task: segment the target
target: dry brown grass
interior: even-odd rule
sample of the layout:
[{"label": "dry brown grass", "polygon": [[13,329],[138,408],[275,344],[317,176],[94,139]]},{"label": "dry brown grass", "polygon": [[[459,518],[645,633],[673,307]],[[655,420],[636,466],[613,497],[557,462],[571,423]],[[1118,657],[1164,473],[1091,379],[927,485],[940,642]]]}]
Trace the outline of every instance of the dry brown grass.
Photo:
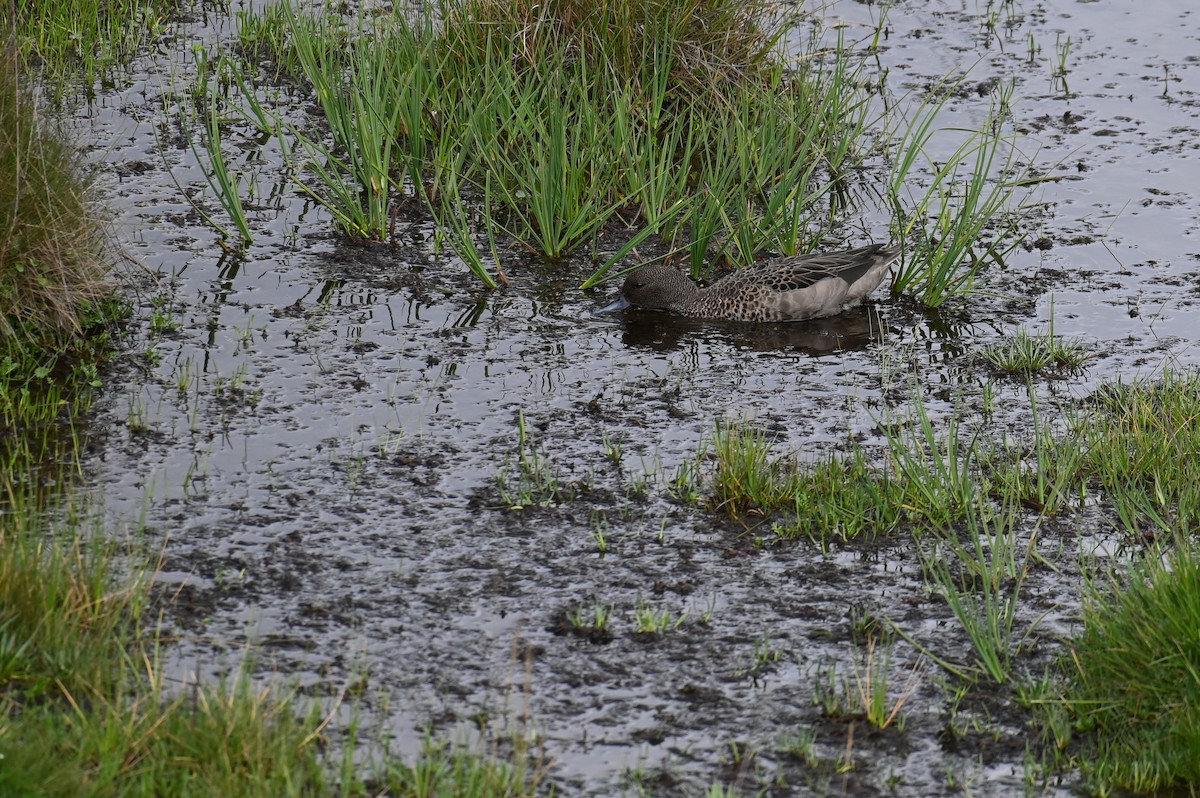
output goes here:
[{"label": "dry brown grass", "polygon": [[81,316],[88,306],[110,294],[103,225],[92,210],[88,198],[90,184],[80,153],[41,111],[10,53],[1,53],[0,58],[0,184],[6,188],[0,194],[0,343],[10,344],[15,340],[46,346],[81,331]]},{"label": "dry brown grass", "polygon": [[[775,3],[761,0],[548,0],[445,0],[446,31],[499,34],[521,44],[520,50],[532,66],[536,64],[537,54],[551,52],[558,48],[545,46],[549,38],[554,44],[566,41],[591,65],[614,70],[621,79],[635,89],[655,75],[655,69],[669,56],[671,81],[676,85],[707,93],[729,82],[749,78],[772,56],[783,30]],[[486,47],[483,40],[462,44]]]}]

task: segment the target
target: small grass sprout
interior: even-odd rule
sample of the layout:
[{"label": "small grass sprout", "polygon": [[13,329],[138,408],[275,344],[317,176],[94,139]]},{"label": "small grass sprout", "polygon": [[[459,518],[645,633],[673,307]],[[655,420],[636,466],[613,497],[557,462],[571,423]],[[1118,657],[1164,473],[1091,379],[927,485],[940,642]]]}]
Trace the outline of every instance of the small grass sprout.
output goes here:
[{"label": "small grass sprout", "polygon": [[612,615],[612,606],[598,602],[587,605],[580,605],[573,608],[568,614],[568,621],[574,633],[584,637],[593,642],[606,642],[612,639],[612,633],[610,627],[610,622]]},{"label": "small grass sprout", "polygon": [[1048,370],[1071,371],[1082,367],[1091,357],[1084,343],[1078,339],[1066,339],[1054,337],[1052,325],[1049,334],[1035,334],[1022,329],[1002,342],[985,347],[980,353],[983,359],[1005,374],[1029,376]]},{"label": "small grass sprout", "polygon": [[799,728],[781,736],[778,745],[779,751],[797,759],[809,769],[815,770],[822,765],[822,761],[817,751],[816,744],[816,732],[809,728]]},{"label": "small grass sprout", "polygon": [[[899,695],[892,702],[889,692],[889,683],[893,649],[891,644],[880,645],[877,637],[872,635],[867,638],[865,650],[855,660],[851,685],[847,683],[847,690],[852,692],[868,722],[877,729],[887,729],[894,724],[902,731],[904,727],[904,718],[900,711],[915,691],[923,668],[924,659],[917,659]],[[861,658],[862,668],[857,662]]]},{"label": "small grass sprout", "polygon": [[764,633],[754,641],[752,653],[748,665],[741,665],[736,669],[735,674],[740,677],[748,677],[754,686],[761,686],[763,677],[774,669],[782,656],[781,650],[772,645],[768,631]]},{"label": "small grass sprout", "polygon": [[577,486],[560,481],[555,468],[538,448],[528,427],[522,410],[517,418],[517,445],[514,463],[510,461],[499,472],[497,480],[501,501],[505,508],[515,511],[531,508],[546,508],[573,498]]},{"label": "small grass sprout", "polygon": [[676,619],[668,607],[656,607],[649,604],[639,597],[634,609],[635,633],[642,635],[660,635],[679,628],[684,622],[687,616],[687,611],[682,612]]},{"label": "small grass sprout", "polygon": [[595,544],[597,552],[601,554],[607,553],[609,545],[608,541],[609,529],[609,524],[607,518],[602,514],[598,513],[593,515],[592,522],[592,538]]},{"label": "small grass sprout", "polygon": [[1070,92],[1067,80],[1068,69],[1067,64],[1072,45],[1072,41],[1070,36],[1063,40],[1060,32],[1056,35],[1055,46],[1055,59],[1051,66],[1051,80],[1052,86],[1061,86],[1063,95],[1069,96]]}]

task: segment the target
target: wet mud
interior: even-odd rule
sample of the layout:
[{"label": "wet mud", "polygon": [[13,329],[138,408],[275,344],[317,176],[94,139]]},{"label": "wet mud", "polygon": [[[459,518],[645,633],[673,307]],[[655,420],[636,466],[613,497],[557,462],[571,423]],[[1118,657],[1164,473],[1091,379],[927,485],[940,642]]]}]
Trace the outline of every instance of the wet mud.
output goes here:
[{"label": "wet mud", "polygon": [[[586,257],[551,265],[517,254],[504,264],[512,286],[486,294],[453,255],[434,253],[427,221],[402,218],[394,244],[356,246],[331,235],[329,218],[280,179],[277,148],[248,148],[238,167],[256,174],[270,200],[250,213],[256,241],[242,257],[226,255],[171,178],[199,196],[204,177],[163,104],[178,94],[166,54],[146,58],[143,75],[81,110],[76,122],[94,144],[126,251],[138,262],[129,278],[140,324],[128,361],[110,372],[88,471],[115,530],[130,529],[163,559],[158,581],[177,679],[219,678],[251,655],[260,678],[286,680],[321,700],[351,692],[369,724],[391,733],[393,750],[415,755],[427,729],[473,741],[515,729],[525,715],[549,783],[562,795],[698,795],[720,780],[749,794],[944,795],[1075,794],[1079,774],[1038,772],[1040,742],[1011,692],[978,686],[956,699],[943,671],[903,640],[894,647],[889,685],[897,699],[918,661],[901,728],[875,730],[853,712],[831,711],[822,699],[853,682],[873,624],[889,621],[942,658],[965,663],[970,646],[946,604],[926,582],[910,535],[832,547],[776,540],[767,518],[740,523],[675,499],[671,485],[723,419],[746,419],[774,434],[779,450],[812,462],[852,441],[877,452],[885,441],[879,424],[921,396],[931,417],[1018,436],[1031,425],[1026,384],[987,373],[978,351],[1022,327],[1082,338],[1095,356],[1081,373],[1035,379],[1033,389],[1047,415],[1081,400],[1104,381],[1148,376],[1168,365],[1194,368],[1200,220],[1197,80],[1196,14],[1175,4],[1021,3],[991,32],[974,4],[901,2],[891,8],[878,60],[894,98],[917,97],[953,70],[971,67],[969,86],[947,106],[946,124],[977,124],[987,111],[989,82],[1016,79],[1012,120],[1046,174],[1036,230],[1003,268],[984,271],[977,296],[930,315],[880,290],[866,307],[817,323],[767,326],[699,322],[646,314],[593,316],[615,287],[583,293],[576,288],[595,267]],[[1079,556],[1119,556],[1122,534],[1098,511],[1083,509],[1042,523],[1018,625],[1036,627],[1018,662],[1022,677],[1051,667],[1080,612]],[[534,450],[552,471],[560,489],[517,510],[506,508],[497,482],[519,477],[522,418]],[[867,36],[878,6],[832,2],[821,13],[845,21],[851,39]],[[180,41],[230,42],[233,23],[219,17],[182,26]],[[605,632],[577,631],[570,620],[601,605],[611,612]],[[637,632],[638,607],[664,613],[670,628],[656,635]],[[1055,42],[1072,39],[1065,85],[1051,78]],[[868,209],[861,223],[869,238],[887,238],[887,216]],[[979,398],[985,383],[995,382],[995,413],[984,417]],[[177,329],[151,330],[155,312],[176,321]]]}]

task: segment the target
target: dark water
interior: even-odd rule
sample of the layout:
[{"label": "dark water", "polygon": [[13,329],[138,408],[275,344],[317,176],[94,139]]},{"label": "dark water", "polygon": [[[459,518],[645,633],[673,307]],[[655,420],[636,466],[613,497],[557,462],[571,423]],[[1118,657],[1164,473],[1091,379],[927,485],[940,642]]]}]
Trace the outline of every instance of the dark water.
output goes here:
[{"label": "dark water", "polygon": [[[966,783],[972,794],[1068,794],[1078,773],[1025,777],[1034,762],[1025,714],[1006,691],[979,689],[955,707],[938,668],[927,661],[904,708],[905,731],[871,732],[864,722],[828,717],[814,701],[830,673],[853,682],[862,617],[885,616],[937,655],[963,661],[968,644],[946,605],[926,585],[910,538],[823,551],[806,542],[759,546],[769,536],[671,501],[668,484],[722,419],[749,419],[778,436],[780,449],[814,461],[853,438],[869,448],[881,446],[880,420],[905,415],[918,394],[935,420],[955,415],[992,437],[1027,432],[1031,419],[1026,385],[995,379],[996,416],[977,414],[987,375],[977,352],[1024,326],[1080,337],[1095,355],[1083,374],[1033,385],[1047,418],[1105,382],[1197,365],[1198,214],[1197,15],[1174,4],[1113,2],[1003,3],[995,35],[982,25],[984,3],[908,2],[892,6],[879,60],[894,100],[909,106],[952,70],[971,69],[966,84],[1016,79],[1012,122],[1042,169],[1063,179],[1040,186],[1042,249],[1016,250],[1003,271],[985,272],[978,295],[933,319],[880,292],[871,306],[824,323],[765,329],[641,316],[595,317],[589,312],[609,295],[576,290],[592,266],[506,262],[514,286],[491,296],[480,291],[456,257],[433,255],[424,223],[401,224],[396,247],[355,247],[330,236],[330,219],[281,180],[278,145],[230,141],[236,167],[255,179],[254,244],[240,259],[223,258],[214,234],[182,198],[168,171],[198,197],[205,181],[173,118],[194,41],[229,45],[231,20],[217,17],[185,25],[128,87],[104,95],[80,117],[104,164],[125,247],[139,263],[130,279],[144,321],[157,307],[181,323],[177,332],[143,336],[130,364],[111,378],[91,473],[116,533],[141,525],[165,559],[160,582],[179,597],[166,620],[181,637],[171,662],[179,678],[227,674],[253,647],[262,677],[293,681],[318,698],[336,696],[348,682],[365,688],[363,712],[393,733],[398,751],[417,752],[426,726],[471,738],[483,712],[494,729],[512,728],[525,702],[561,795],[633,795],[637,772],[647,795],[698,795],[718,780],[771,794],[943,795]],[[1043,526],[1036,547],[1053,566],[1034,569],[1022,600],[1021,629],[1039,623],[1017,670],[1039,673],[1059,652],[1079,607],[1079,555],[1111,556],[1121,535],[1101,514],[1083,510]],[[501,510],[496,475],[514,463],[520,414],[561,481],[579,488],[577,499],[541,510]],[[611,641],[593,643],[565,631],[566,614],[598,603],[612,608]],[[827,33],[842,18],[850,41],[866,35],[878,6],[841,2],[822,8]],[[977,128],[990,107],[986,93],[965,91],[945,108],[945,125]],[[680,626],[655,637],[634,633],[639,604],[667,611]],[[902,641],[893,654],[891,688],[897,698],[920,652]],[[815,736],[816,768],[786,754],[786,738],[806,730]],[[1050,77],[1056,48],[1070,38],[1066,86]],[[868,208],[862,223],[868,237],[887,238],[887,217]]]}]

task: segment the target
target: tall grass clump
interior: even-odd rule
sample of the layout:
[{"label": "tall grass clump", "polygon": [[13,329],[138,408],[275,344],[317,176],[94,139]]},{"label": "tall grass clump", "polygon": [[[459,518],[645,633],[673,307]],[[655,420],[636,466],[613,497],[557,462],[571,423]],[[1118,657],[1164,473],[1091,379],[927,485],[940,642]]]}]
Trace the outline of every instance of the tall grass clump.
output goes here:
[{"label": "tall grass clump", "polygon": [[913,419],[904,423],[885,426],[889,452],[889,465],[899,501],[914,522],[931,529],[945,529],[955,522],[967,517],[981,489],[978,461],[979,452],[974,438],[967,439],[955,415],[948,420],[943,434],[922,401],[917,397]]},{"label": "tall grass clump", "polygon": [[[40,493],[39,463],[73,462],[79,442],[70,422],[88,408],[92,389],[98,382],[98,366],[111,352],[110,327],[125,311],[108,280],[109,264],[104,229],[89,202],[89,178],[80,156],[53,123],[43,116],[11,53],[0,54],[0,220],[0,503],[11,504],[20,496]],[[62,473],[54,473],[45,482],[61,484]]]},{"label": "tall grass clump", "polygon": [[6,187],[0,194],[0,341],[7,345],[15,341],[47,347],[82,332],[87,309],[111,294],[103,250],[103,229],[88,203],[89,181],[80,154],[40,111],[11,53],[0,55],[0,182]]},{"label": "tall grass clump", "polygon": [[24,696],[37,696],[48,691],[83,691],[112,686],[112,663],[125,656],[124,643],[144,603],[146,583],[140,575],[118,584],[113,574],[115,549],[99,543],[87,546],[70,534],[48,535],[29,510],[22,508],[10,513],[0,537],[0,684],[18,688]]},{"label": "tall grass clump", "polygon": [[796,472],[794,464],[773,456],[774,443],[765,431],[744,422],[718,423],[714,434],[712,455],[716,465],[711,478],[712,506],[736,518],[751,513],[760,515],[783,506],[794,495],[796,486]]},{"label": "tall grass clump", "polygon": [[[472,232],[501,233],[506,240],[549,259],[564,257],[619,223],[687,245],[695,270],[722,256],[745,264],[765,250],[787,254],[811,248],[851,167],[858,163],[869,107],[842,48],[828,58],[783,59],[779,42],[789,23],[766,4],[715,0],[617,1],[599,5],[573,0],[554,3],[442,0],[411,15],[378,15],[349,23],[289,7],[240,24],[247,53],[272,49],[279,64],[299,64],[329,123],[329,140],[300,136],[309,158],[304,188],[327,206],[338,228],[351,236],[382,239],[391,233],[400,194],[423,200],[447,239],[486,286],[496,283],[475,252]],[[588,286],[604,279],[607,265],[588,278]]]},{"label": "tall grass clump", "polygon": [[1200,561],[1193,543],[1183,543],[1165,556],[1152,556],[1136,561],[1126,576],[1105,585],[1092,583],[1092,594],[1084,605],[1082,633],[1070,643],[1071,655],[1065,666],[1071,678],[1066,700],[1084,730],[1089,730],[1092,749],[1084,759],[1084,769],[1101,795],[1116,789],[1148,794],[1171,789],[1193,794],[1200,788],[1200,640]]},{"label": "tall grass clump", "polygon": [[[911,243],[892,284],[893,291],[909,294],[928,307],[936,308],[953,298],[970,292],[980,271],[990,263],[1002,268],[1007,255],[1024,240],[1021,225],[1030,208],[1027,188],[1035,183],[1022,161],[1016,133],[1002,133],[1001,119],[994,113],[976,130],[950,130],[937,128],[937,120],[957,84],[949,84],[920,105],[896,145],[887,191],[901,239]],[[950,134],[961,134],[961,141],[948,155],[930,150]]]},{"label": "tall grass clump", "polygon": [[1093,396],[1094,406],[1083,427],[1089,450],[1084,465],[1085,473],[1097,480],[1126,529],[1135,537],[1171,532],[1193,536],[1200,528],[1200,462],[1195,455],[1200,449],[1200,375],[1165,373],[1160,380],[1106,386]]},{"label": "tall grass clump", "polygon": [[88,89],[99,78],[109,79],[115,68],[127,62],[139,48],[159,34],[166,25],[168,15],[178,6],[176,0],[154,0],[147,2],[132,0],[59,0],[55,2],[36,2],[4,3],[3,9],[17,8],[15,27],[11,29],[23,60],[32,65],[40,66],[46,75],[54,79],[56,91],[65,89],[59,82],[79,79]]}]

